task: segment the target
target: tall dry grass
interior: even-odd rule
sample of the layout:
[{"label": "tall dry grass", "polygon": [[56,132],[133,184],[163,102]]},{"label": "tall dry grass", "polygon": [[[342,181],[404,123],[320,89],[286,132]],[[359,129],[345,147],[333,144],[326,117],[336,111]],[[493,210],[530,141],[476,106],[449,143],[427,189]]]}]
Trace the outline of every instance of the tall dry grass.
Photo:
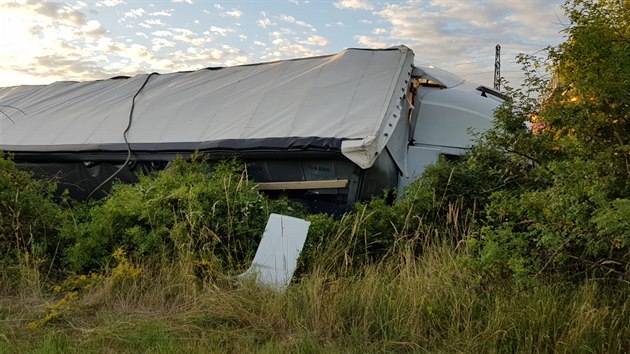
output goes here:
[{"label": "tall dry grass", "polygon": [[630,351],[630,286],[624,283],[610,284],[595,279],[572,283],[542,279],[534,285],[523,285],[509,279],[489,278],[484,271],[471,266],[465,240],[470,234],[469,222],[454,208],[448,212],[448,227],[439,229],[416,220],[411,224],[412,213],[407,214],[405,223],[391,235],[395,238],[391,250],[380,260],[358,264],[351,258],[364,252],[353,239],[365,237],[364,225],[372,215],[356,212],[323,243],[312,249],[311,266],[283,293],[259,287],[253,281],[235,284],[230,275],[183,254],[167,263],[132,263],[122,255],[117,266],[91,283],[87,277],[55,295],[27,268],[21,281],[11,283],[24,290],[14,292],[0,300],[0,352],[274,352],[426,352],[437,353],[592,352],[621,353]]},{"label": "tall dry grass", "polygon": [[506,282],[487,282],[480,273],[467,266],[464,255],[447,241],[425,243],[422,256],[418,257],[411,246],[401,248],[381,262],[365,267],[361,272],[340,274],[323,267],[302,275],[284,294],[258,287],[252,282],[235,285],[226,277],[217,276],[201,282],[190,274],[190,265],[181,263],[153,269],[144,265],[142,275],[136,278],[107,279],[94,288],[84,291],[61,318],[33,331],[24,328],[28,321],[43,315],[41,310],[16,309],[12,304],[0,303],[0,333],[9,333],[6,341],[0,340],[0,349],[26,351],[62,345],[64,350],[84,351],[150,351],[175,352],[183,346],[193,352],[216,351],[323,352],[591,352],[621,353],[630,350],[630,304],[627,285],[608,286],[593,279],[579,284],[547,283],[525,287]]}]

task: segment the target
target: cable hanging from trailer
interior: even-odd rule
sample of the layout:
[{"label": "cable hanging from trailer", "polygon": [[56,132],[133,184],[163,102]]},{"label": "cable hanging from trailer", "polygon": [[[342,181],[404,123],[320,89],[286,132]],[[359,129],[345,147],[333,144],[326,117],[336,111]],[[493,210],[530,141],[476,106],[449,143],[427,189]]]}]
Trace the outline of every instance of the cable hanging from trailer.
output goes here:
[{"label": "cable hanging from trailer", "polygon": [[141,86],[134,95],[132,99],[132,104],[130,110],[128,119],[128,123],[123,133],[123,138],[125,142],[127,149],[127,157],[124,163],[110,176],[102,182],[96,187],[88,194],[87,199],[88,199],[97,191],[121,172],[128,164],[131,158],[132,151],[127,135],[129,131],[132,124],[135,107],[136,98],[144,88],[148,82],[150,78],[154,75],[158,75],[160,74],[152,71],[145,79]]}]

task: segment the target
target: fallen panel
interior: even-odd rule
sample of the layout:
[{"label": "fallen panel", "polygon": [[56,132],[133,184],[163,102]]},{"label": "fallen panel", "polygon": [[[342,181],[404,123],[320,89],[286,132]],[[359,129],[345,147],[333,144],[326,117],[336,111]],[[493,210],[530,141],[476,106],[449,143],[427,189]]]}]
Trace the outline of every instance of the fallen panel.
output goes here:
[{"label": "fallen panel", "polygon": [[298,259],[304,245],[308,232],[310,222],[305,220],[288,216],[277,214],[271,214],[268,221],[265,231],[250,268],[238,277],[247,277],[252,276],[256,278],[257,284],[270,287],[276,290],[283,291],[289,284],[296,268]]}]

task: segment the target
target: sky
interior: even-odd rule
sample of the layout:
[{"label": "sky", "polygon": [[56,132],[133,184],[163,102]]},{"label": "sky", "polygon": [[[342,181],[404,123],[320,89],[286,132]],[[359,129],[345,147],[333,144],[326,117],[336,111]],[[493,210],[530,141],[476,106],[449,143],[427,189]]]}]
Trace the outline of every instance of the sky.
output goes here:
[{"label": "sky", "polygon": [[514,57],[519,53],[535,53],[545,47],[557,45],[564,40],[563,29],[567,21],[561,8],[562,0],[420,0],[398,1],[340,0],[209,1],[205,0],[82,0],[60,1],[26,0],[0,0],[0,87],[28,84],[46,84],[64,80],[83,81],[150,72],[163,73],[221,66],[229,66],[338,53],[347,48],[384,48],[405,44],[415,52],[415,65],[439,67],[474,82],[492,86],[496,44],[501,44],[501,74],[512,83],[518,83],[522,76]]}]

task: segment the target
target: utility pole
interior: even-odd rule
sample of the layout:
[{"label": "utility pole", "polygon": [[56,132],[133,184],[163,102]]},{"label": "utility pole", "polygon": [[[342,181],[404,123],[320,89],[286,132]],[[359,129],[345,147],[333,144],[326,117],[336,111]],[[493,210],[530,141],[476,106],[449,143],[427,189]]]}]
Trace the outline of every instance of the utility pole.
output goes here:
[{"label": "utility pole", "polygon": [[497,91],[501,90],[500,89],[500,53],[501,47],[498,43],[495,48],[495,59],[494,70],[494,89]]}]

